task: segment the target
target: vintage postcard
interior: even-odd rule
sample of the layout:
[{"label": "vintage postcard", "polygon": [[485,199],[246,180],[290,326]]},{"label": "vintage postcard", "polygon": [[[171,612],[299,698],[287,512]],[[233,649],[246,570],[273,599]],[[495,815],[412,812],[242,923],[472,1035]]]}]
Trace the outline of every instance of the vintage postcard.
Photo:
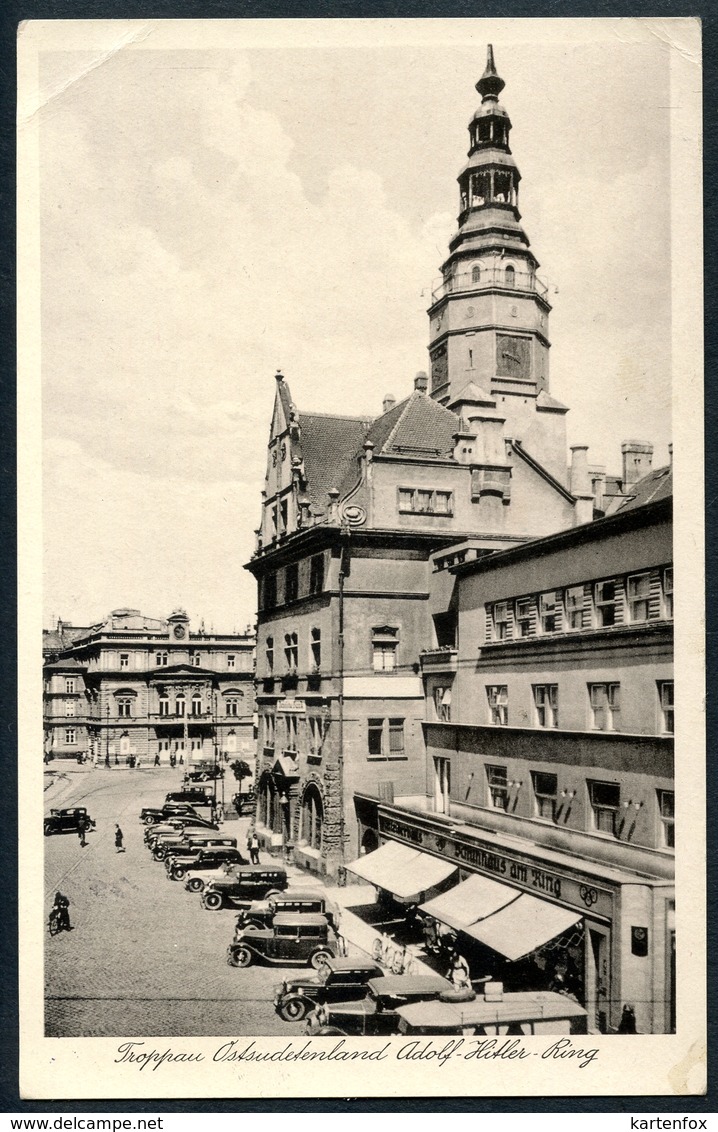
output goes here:
[{"label": "vintage postcard", "polygon": [[701,214],[701,27],[697,18],[532,20],[33,21],[19,27],[19,299],[21,1096],[28,1099],[701,1094],[706,1084]]}]

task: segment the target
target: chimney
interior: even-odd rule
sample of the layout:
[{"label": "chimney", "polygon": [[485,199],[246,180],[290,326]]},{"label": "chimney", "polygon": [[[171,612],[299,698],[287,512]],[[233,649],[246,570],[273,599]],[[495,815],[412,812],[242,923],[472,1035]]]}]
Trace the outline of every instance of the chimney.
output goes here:
[{"label": "chimney", "polygon": [[382,410],[384,414],[389,411],[396,405],[396,399],[393,394],[387,394],[383,400],[382,405]]},{"label": "chimney", "polygon": [[621,447],[622,457],[622,479],[624,488],[637,482],[651,471],[653,451],[652,445],[630,440],[622,443]]},{"label": "chimney", "polygon": [[588,446],[584,445],[571,446],[570,486],[571,494],[576,498],[575,517],[576,525],[591,522],[593,518],[594,499],[592,486],[588,470],[587,458]]},{"label": "chimney", "polygon": [[414,390],[425,394],[428,390],[428,374],[424,371],[419,371],[416,375],[414,382]]}]

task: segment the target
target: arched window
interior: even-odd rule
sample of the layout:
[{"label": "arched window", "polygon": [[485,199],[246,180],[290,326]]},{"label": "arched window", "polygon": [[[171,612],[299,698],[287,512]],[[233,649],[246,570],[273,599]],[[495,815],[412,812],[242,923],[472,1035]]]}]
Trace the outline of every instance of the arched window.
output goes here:
[{"label": "arched window", "polygon": [[159,698],[159,712],[160,716],[169,716],[170,712],[170,704],[169,697],[166,693],[162,693]]},{"label": "arched window", "polygon": [[242,715],[243,709],[244,693],[240,690],[233,689],[224,694],[225,716],[236,717]]},{"label": "arched window", "polygon": [[310,784],[305,791],[302,802],[301,819],[301,837],[302,843],[313,849],[320,850],[322,842],[323,810],[323,803],[316,785]]},{"label": "arched window", "polygon": [[200,692],[193,693],[191,708],[191,714],[194,716],[200,716],[202,713],[202,700]]},{"label": "arched window", "polygon": [[175,714],[178,716],[185,716],[185,697],[183,693],[178,693],[175,698]]},{"label": "arched window", "polygon": [[481,270],[479,265],[474,265],[472,269],[472,282],[477,284],[480,280]]},{"label": "arched window", "polygon": [[505,270],[505,278],[506,286],[513,288],[515,285],[515,270],[512,265],[508,265]]},{"label": "arched window", "polygon": [[236,753],[237,749],[237,737],[235,731],[231,729],[226,738],[225,747],[226,753]]},{"label": "arched window", "polygon": [[131,749],[130,744],[130,737],[128,732],[124,732],[120,738],[120,754],[125,755],[129,754]]}]

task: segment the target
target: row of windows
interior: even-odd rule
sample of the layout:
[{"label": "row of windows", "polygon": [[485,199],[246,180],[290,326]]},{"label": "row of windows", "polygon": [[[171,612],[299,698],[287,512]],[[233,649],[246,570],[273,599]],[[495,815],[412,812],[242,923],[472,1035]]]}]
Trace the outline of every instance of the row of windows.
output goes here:
[{"label": "row of windows", "polygon": [[[644,804],[643,800],[621,799],[621,789],[619,783],[591,780],[587,780],[586,787],[592,827],[594,831],[620,837],[628,822],[633,820]],[[531,771],[532,804],[534,817],[556,823],[570,809],[576,794],[575,790],[559,790],[558,775],[542,771]],[[508,813],[524,782],[509,780],[507,765],[485,765],[485,805]],[[659,843],[666,848],[674,848],[674,792],[665,790],[656,790],[656,814],[659,825]],[[440,802],[449,790],[450,763],[447,758],[435,758],[436,785]]]},{"label": "row of windows", "polygon": [[[262,730],[261,741],[264,748],[273,749],[277,747],[286,751],[296,752],[308,746],[310,754],[320,755],[323,747],[327,724],[322,716],[315,715],[303,716],[293,713],[280,713],[279,717],[272,714],[262,715]],[[277,725],[279,720],[279,735]]]},{"label": "row of windows", "polygon": [[[593,730],[621,731],[621,688],[619,682],[587,683],[587,699],[588,727]],[[532,706],[534,726],[544,728],[559,728],[559,688],[557,684],[532,684]],[[508,685],[485,685],[487,717],[489,724],[501,726],[510,725]],[[674,681],[658,681],[656,685],[659,733],[674,734]],[[436,686],[434,690],[434,704],[437,721],[451,722],[451,686]]]},{"label": "row of windows", "polygon": [[300,570],[300,563],[292,563],[280,571],[266,573],[262,580],[260,593],[261,609],[268,610],[295,601],[301,597],[321,594],[324,590],[325,576],[324,554],[318,554],[309,559],[309,571]]},{"label": "row of windows", "polygon": [[[189,665],[201,668],[203,662],[208,663],[210,667],[214,667],[216,663],[215,657],[211,658],[211,664],[207,655],[197,651],[189,651]],[[173,662],[177,662],[176,654],[170,654],[167,650],[158,650],[155,654],[155,667],[164,667],[169,665],[171,655]],[[226,670],[236,670],[241,667],[247,670],[251,669],[251,663],[243,665],[238,664],[238,655],[234,653],[226,653]],[[123,652],[120,656],[120,668],[129,668],[129,654]]]},{"label": "row of windows", "polygon": [[[393,671],[397,666],[397,655],[399,640],[398,629],[390,626],[381,626],[373,629],[371,639],[371,660],[373,671]],[[283,664],[283,672],[295,675],[299,668],[299,635],[295,630],[284,634],[282,642]],[[322,661],[322,640],[320,627],[310,627],[307,658],[310,671],[319,672]],[[265,671],[270,676],[275,673],[276,653],[275,638],[270,636],[265,640]]]},{"label": "row of windows", "polygon": [[423,488],[398,488],[398,505],[400,513],[423,514],[433,514],[449,516],[453,515],[453,493],[449,491]]},{"label": "row of windows", "polygon": [[673,567],[666,567],[660,570],[651,570],[626,576],[585,583],[486,605],[486,635],[488,641],[493,642],[614,626],[621,624],[638,624],[653,620],[673,618]]}]

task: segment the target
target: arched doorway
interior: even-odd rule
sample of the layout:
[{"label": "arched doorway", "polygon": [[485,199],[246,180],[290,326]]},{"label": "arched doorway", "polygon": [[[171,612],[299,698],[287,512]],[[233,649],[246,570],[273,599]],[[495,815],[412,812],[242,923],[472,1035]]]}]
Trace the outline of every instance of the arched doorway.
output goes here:
[{"label": "arched doorway", "polygon": [[322,845],[323,813],[323,803],[319,790],[315,784],[309,784],[306,789],[303,796],[301,810],[301,820],[300,835],[301,843],[312,849],[321,850]]}]

